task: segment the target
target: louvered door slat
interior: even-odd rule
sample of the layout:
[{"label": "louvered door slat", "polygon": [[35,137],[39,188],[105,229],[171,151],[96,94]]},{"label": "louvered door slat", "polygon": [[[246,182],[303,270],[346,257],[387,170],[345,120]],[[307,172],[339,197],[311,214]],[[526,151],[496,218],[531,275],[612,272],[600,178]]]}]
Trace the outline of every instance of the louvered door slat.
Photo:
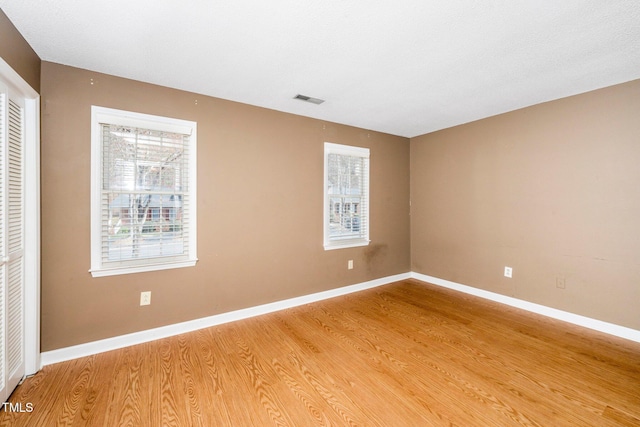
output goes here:
[{"label": "louvered door slat", "polygon": [[0,86],[0,268],[0,396],[3,402],[22,378],[25,372],[24,337],[24,147],[24,107],[16,102]]},{"label": "louvered door slat", "polygon": [[23,229],[23,172],[22,168],[23,162],[23,155],[22,151],[23,143],[22,139],[23,131],[23,117],[22,108],[11,100],[9,100],[8,123],[9,132],[8,143],[8,235],[8,253],[10,257],[12,253],[22,251]]},{"label": "louvered door slat", "polygon": [[23,359],[23,303],[23,259],[20,257],[10,262],[8,267],[7,296],[8,301],[7,332],[6,336],[8,341],[7,352],[7,364],[9,373],[12,373],[21,366]]},{"label": "louvered door slat", "polygon": [[5,177],[5,159],[6,161],[5,149],[7,145],[6,112],[6,106],[7,96],[0,86],[0,396],[4,399],[9,394],[5,367],[7,358],[6,357],[6,323],[5,297],[6,285],[5,272],[6,268],[4,260],[6,255],[5,246],[5,191],[6,182]]},{"label": "louvered door slat", "polygon": [[23,186],[23,109],[9,98],[8,109],[8,157],[7,174],[8,178],[7,217],[7,249],[9,261],[7,283],[7,329],[6,333],[7,343],[7,364],[9,377],[13,375],[15,370],[21,366],[23,361],[23,285],[24,281],[23,256],[23,242],[24,228],[23,207],[24,203]]}]

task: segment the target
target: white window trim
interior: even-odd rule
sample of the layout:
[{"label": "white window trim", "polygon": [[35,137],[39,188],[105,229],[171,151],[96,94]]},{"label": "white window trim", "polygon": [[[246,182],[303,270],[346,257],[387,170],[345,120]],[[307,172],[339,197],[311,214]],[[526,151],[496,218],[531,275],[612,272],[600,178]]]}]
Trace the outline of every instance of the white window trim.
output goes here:
[{"label": "white window trim", "polygon": [[[194,266],[197,261],[197,192],[197,123],[189,121],[120,110],[96,106],[91,106],[91,113],[91,267],[90,272],[93,277],[99,277],[115,275],[136,273]],[[188,134],[190,135],[189,179],[190,211],[188,248],[189,252],[189,260],[175,262],[171,261],[160,262],[156,259],[151,260],[147,263],[133,266],[103,267],[101,251],[101,233],[102,221],[101,214],[102,158],[101,147],[102,143],[100,123],[106,123],[157,130],[161,131]]]},{"label": "white window trim", "polygon": [[362,214],[366,219],[366,234],[364,238],[331,240],[329,235],[330,227],[329,209],[330,205],[330,198],[328,194],[328,158],[329,154],[339,154],[353,156],[364,157],[370,160],[370,150],[367,148],[351,146],[325,142],[324,147],[324,178],[323,183],[324,187],[323,191],[324,195],[323,230],[324,238],[324,250],[330,250],[366,246],[370,243],[370,217],[369,213],[370,197],[370,165],[368,171],[369,175],[365,181],[365,191],[367,202],[363,208]]}]

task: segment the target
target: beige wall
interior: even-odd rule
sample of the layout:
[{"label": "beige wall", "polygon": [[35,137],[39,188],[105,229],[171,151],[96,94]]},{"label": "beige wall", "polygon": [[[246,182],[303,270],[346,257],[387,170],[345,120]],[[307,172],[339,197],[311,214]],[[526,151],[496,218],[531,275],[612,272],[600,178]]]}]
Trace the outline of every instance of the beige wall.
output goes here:
[{"label": "beige wall", "polygon": [[32,88],[38,92],[40,91],[40,78],[41,62],[39,57],[33,50],[0,8],[0,57],[6,61]]},{"label": "beige wall", "polygon": [[[290,298],[409,271],[409,139],[402,138],[283,113],[49,63],[43,61],[42,74],[42,351],[50,350]],[[198,261],[197,267],[92,279],[90,272],[90,105],[101,106],[198,121]],[[327,141],[371,148],[371,245],[363,248],[324,251],[322,233],[323,143]],[[139,293],[144,290],[152,290],[152,305],[139,307]],[[355,270],[347,270],[347,259],[354,259]]]},{"label": "beige wall", "polygon": [[[640,166],[640,80],[525,109],[407,140],[401,138],[113,77],[45,62],[42,66],[42,351],[46,351],[370,280],[411,270],[640,330],[637,302],[640,298]],[[199,127],[199,259],[195,268],[94,279],[89,274],[89,242],[90,104],[195,120]],[[326,141],[370,147],[372,155],[372,244],[368,247],[324,252],[322,248],[322,143]],[[0,54],[36,91],[41,91],[41,61],[0,9]],[[152,306],[140,307],[138,301],[141,290],[152,290]],[[505,264],[515,268],[512,280],[501,276]],[[411,233],[408,218],[409,187],[412,200]],[[565,278],[566,289],[556,288],[556,278]],[[346,260],[355,259],[355,270],[346,270]]]},{"label": "beige wall", "polygon": [[[516,111],[411,139],[411,251],[413,271],[445,279],[640,330],[640,126],[640,80]],[[504,265],[513,267],[513,279],[503,278]],[[565,277],[566,289],[556,287],[556,277]]]}]

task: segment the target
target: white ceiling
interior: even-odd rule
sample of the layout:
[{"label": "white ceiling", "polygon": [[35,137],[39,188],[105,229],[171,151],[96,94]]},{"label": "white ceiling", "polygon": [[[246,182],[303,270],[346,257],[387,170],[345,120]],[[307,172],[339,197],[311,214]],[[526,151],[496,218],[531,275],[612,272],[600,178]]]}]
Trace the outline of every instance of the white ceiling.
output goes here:
[{"label": "white ceiling", "polygon": [[[0,0],[0,6],[42,59],[58,63],[292,113],[407,137],[411,137],[519,108],[640,78],[640,0],[625,0],[233,0]],[[315,105],[292,99],[297,93],[327,100],[322,105]]]}]

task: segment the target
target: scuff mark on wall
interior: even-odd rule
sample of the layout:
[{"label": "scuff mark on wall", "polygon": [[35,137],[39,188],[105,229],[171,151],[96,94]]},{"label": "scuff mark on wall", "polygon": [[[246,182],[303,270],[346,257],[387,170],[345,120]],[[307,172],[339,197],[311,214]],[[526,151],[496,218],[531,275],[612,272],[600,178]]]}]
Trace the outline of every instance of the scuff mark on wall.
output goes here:
[{"label": "scuff mark on wall", "polygon": [[370,271],[376,267],[386,256],[388,248],[388,244],[373,244],[366,247],[363,256],[368,270]]}]

